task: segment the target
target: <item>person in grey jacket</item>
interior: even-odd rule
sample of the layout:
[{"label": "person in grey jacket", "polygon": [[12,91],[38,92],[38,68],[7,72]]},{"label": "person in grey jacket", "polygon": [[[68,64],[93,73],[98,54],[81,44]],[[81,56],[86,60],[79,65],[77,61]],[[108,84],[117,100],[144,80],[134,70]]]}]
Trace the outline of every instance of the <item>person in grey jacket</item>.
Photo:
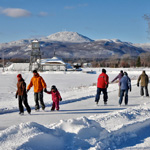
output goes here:
[{"label": "person in grey jacket", "polygon": [[121,93],[119,101],[119,105],[123,104],[122,103],[123,97],[125,94],[125,105],[129,104],[128,103],[128,91],[129,89],[131,93],[131,81],[129,77],[128,76],[127,72],[124,72],[124,76],[121,78],[120,83],[120,93]]},{"label": "person in grey jacket", "polygon": [[140,92],[141,96],[144,96],[144,90],[143,90],[145,87],[145,93],[146,97],[149,97],[148,88],[149,78],[145,71],[143,71],[141,75],[139,77],[137,83],[138,88],[139,86],[139,81],[141,85],[141,91]]}]

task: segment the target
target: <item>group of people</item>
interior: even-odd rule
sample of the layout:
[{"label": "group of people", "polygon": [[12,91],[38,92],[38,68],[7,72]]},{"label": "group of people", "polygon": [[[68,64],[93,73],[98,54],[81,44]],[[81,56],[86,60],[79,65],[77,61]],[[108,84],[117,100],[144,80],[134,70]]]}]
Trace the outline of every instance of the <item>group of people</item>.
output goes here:
[{"label": "group of people", "polygon": [[[115,80],[119,79],[119,94],[118,92],[119,100],[119,105],[121,106],[123,99],[124,95],[125,97],[125,105],[128,105],[128,91],[132,92],[130,91],[132,90],[131,87],[131,80],[128,76],[127,72],[123,72],[121,69],[120,73],[111,81],[112,84]],[[102,73],[99,76],[97,82],[97,93],[95,99],[96,104],[98,104],[100,97],[101,92],[103,92],[103,96],[104,104],[106,105],[108,100],[107,87],[108,89],[109,82],[109,78],[107,74],[106,75],[106,70],[104,69],[102,69]],[[149,78],[145,71],[143,71],[141,75],[139,77],[137,83],[138,88],[139,86],[139,82],[141,82],[141,88],[140,92],[141,96],[144,96],[144,87],[145,89],[145,93],[146,97],[149,97],[148,88]]]},{"label": "group of people", "polygon": [[[44,80],[39,74],[36,69],[33,72],[33,76],[26,90],[26,84],[21,74],[18,74],[17,77],[18,81],[17,85],[16,98],[18,98],[19,112],[20,110],[19,114],[23,115],[24,114],[24,110],[23,103],[26,108],[26,109],[29,114],[31,113],[31,109],[28,103],[27,97],[27,93],[28,93],[32,86],[34,86],[34,91],[35,109],[37,111],[39,111],[41,104],[41,108],[44,110],[45,109],[45,105],[43,99],[43,91],[47,93],[52,95],[52,99],[53,103],[52,106],[51,111],[54,111],[56,109],[58,112],[59,108],[59,101],[62,101],[61,95],[55,85],[54,84],[51,88],[51,91],[47,91],[47,86]],[[123,99],[124,95],[125,97],[125,105],[128,105],[128,91],[132,92],[131,91],[131,80],[128,76],[127,72],[123,72],[121,69],[120,73],[111,81],[112,84],[115,80],[119,79],[119,91],[118,96],[120,97],[119,100],[119,105],[121,106]],[[109,78],[107,74],[105,69],[102,69],[102,73],[99,76],[97,82],[97,93],[95,99],[96,104],[98,104],[100,99],[101,92],[103,92],[103,96],[104,104],[106,105],[108,100],[108,96],[107,91],[109,83]],[[137,86],[139,86],[139,82],[141,82],[141,96],[145,95],[144,94],[144,87],[145,89],[145,93],[147,97],[149,96],[148,89],[149,78],[145,71],[143,71],[141,75],[139,77],[137,82]],[[40,102],[40,106],[39,103],[39,101]]]},{"label": "group of people", "polygon": [[[52,95],[52,99],[53,103],[52,106],[51,111],[54,111],[56,109],[58,112],[59,108],[59,101],[63,100],[62,99],[60,94],[55,85],[54,84],[51,88],[51,91],[47,91],[47,86],[43,78],[38,74],[37,70],[34,70],[33,72],[33,76],[26,90],[26,84],[21,74],[18,74],[17,77],[17,81],[18,79],[17,85],[16,98],[18,98],[19,112],[20,115],[22,115],[24,114],[24,110],[23,103],[26,108],[26,109],[29,114],[31,113],[31,109],[28,103],[27,97],[27,93],[28,93],[32,86],[34,86],[34,91],[35,109],[37,111],[39,111],[41,104],[41,108],[44,110],[45,109],[45,105],[43,99],[43,91],[47,93]],[[39,101],[40,102],[40,106],[39,103]]]}]

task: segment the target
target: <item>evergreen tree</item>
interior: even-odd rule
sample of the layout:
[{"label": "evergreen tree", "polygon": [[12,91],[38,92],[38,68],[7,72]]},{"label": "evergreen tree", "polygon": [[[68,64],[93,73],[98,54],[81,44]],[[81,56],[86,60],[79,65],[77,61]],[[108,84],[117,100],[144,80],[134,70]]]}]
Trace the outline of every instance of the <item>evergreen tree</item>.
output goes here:
[{"label": "evergreen tree", "polygon": [[137,59],[136,64],[137,67],[140,67],[141,66],[141,62],[140,55]]}]

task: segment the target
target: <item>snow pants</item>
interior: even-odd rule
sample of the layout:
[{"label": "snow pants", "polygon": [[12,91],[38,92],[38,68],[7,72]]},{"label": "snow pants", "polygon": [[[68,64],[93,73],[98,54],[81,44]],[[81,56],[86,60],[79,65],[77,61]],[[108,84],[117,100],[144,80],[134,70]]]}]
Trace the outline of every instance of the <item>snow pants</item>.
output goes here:
[{"label": "snow pants", "polygon": [[120,95],[121,93],[119,101],[120,106],[122,103],[122,101],[125,94],[125,105],[129,104],[128,103],[128,89],[126,90],[120,90]]},{"label": "snow pants", "polygon": [[144,86],[141,86],[141,91],[140,92],[141,96],[144,96],[144,89],[145,87],[145,92],[146,96],[149,96],[148,89],[148,87],[146,86],[142,87]]},{"label": "snow pants", "polygon": [[34,93],[35,106],[35,110],[39,110],[40,109],[39,102],[40,100],[40,104],[43,110],[45,109],[45,105],[43,99],[43,91],[36,93]]},{"label": "snow pants", "polygon": [[28,106],[27,95],[24,95],[20,96],[19,94],[18,98],[18,102],[19,108],[20,113],[24,113],[24,110],[23,103],[24,105],[25,106],[28,113],[31,113],[31,109],[29,105]]},{"label": "snow pants", "polygon": [[107,88],[97,88],[97,92],[95,100],[95,102],[99,102],[101,92],[103,92],[103,98],[104,102],[107,102],[108,97],[107,92]]},{"label": "snow pants", "polygon": [[55,101],[55,103],[53,100],[52,108],[51,109],[52,111],[55,110],[56,107],[56,110],[59,110],[59,101]]}]

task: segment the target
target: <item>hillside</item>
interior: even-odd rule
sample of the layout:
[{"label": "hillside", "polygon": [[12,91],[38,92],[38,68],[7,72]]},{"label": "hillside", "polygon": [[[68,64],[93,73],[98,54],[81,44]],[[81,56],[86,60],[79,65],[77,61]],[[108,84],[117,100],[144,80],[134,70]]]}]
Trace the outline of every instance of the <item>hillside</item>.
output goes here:
[{"label": "hillside", "polygon": [[150,43],[143,43],[141,44],[134,44],[134,46],[139,47],[148,52],[150,52]]},{"label": "hillside", "polygon": [[[131,56],[137,56],[140,54],[145,52],[142,47],[140,47],[128,42],[123,42],[120,40],[116,39],[108,40],[110,39],[95,40],[97,41],[92,40],[89,38],[75,32],[70,32],[64,31],[66,32],[59,32],[43,38],[39,39],[41,46],[41,51],[43,55],[42,57],[44,58],[53,56],[54,49],[56,50],[57,56],[64,58],[108,58],[115,55],[121,56],[125,54],[129,54]],[[4,43],[0,44],[0,56],[4,52],[5,57],[8,58],[28,58],[30,57],[31,47],[31,43],[33,39],[28,39],[24,40],[21,40],[8,43]]]}]

